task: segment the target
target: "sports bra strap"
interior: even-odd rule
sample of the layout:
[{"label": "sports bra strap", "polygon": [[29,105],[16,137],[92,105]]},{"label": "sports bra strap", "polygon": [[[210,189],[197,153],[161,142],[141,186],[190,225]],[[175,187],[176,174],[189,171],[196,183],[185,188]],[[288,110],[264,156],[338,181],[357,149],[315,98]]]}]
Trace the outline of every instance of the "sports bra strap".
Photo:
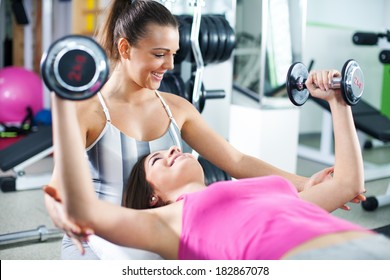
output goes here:
[{"label": "sports bra strap", "polygon": [[[155,92],[156,95],[160,100],[163,106],[166,111],[169,118],[175,122],[173,115],[168,105],[157,90]],[[102,106],[103,110],[104,113],[108,122],[111,122],[111,120],[108,108],[106,105],[102,95],[100,91],[97,94],[100,102]]]},{"label": "sports bra strap", "polygon": [[169,107],[165,101],[156,89],[155,92],[155,93],[160,100],[163,105],[163,106],[166,111],[168,115],[171,120],[173,119],[173,116]]},{"label": "sports bra strap", "polygon": [[111,120],[110,116],[109,111],[105,103],[100,91],[96,94],[98,94],[98,97],[101,104],[103,108],[103,111],[105,115],[108,122],[111,122]]}]

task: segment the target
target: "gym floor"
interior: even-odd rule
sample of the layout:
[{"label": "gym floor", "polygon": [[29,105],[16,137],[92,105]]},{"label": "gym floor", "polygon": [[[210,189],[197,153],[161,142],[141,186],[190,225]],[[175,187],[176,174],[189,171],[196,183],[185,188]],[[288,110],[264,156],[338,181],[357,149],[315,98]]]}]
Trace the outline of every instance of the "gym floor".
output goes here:
[{"label": "gym floor", "polygon": [[[0,192],[0,225],[1,223],[0,235],[30,230],[34,230],[43,225],[50,229],[55,228],[47,213],[44,203],[42,190],[36,189],[13,192]],[[53,260],[60,258],[60,239],[58,234],[51,239],[42,242],[32,241],[6,245],[0,245],[0,260]],[[355,205],[351,204],[352,211],[335,210],[332,214],[351,221],[371,229],[381,227],[386,225],[390,225],[390,206],[386,206],[373,212],[368,212],[362,209],[360,205]],[[299,158],[297,164],[297,173],[304,176],[309,176],[325,167],[324,165],[307,160]],[[390,182],[390,178],[366,182],[367,196],[378,195],[385,193]],[[378,147],[373,149],[364,151],[364,158],[381,158],[390,160],[390,147]],[[52,169],[52,158],[47,158],[30,167],[30,172],[40,172]],[[308,135],[310,136],[301,137],[300,142],[305,144],[318,143],[319,135]],[[0,177],[5,174],[0,172]]]}]

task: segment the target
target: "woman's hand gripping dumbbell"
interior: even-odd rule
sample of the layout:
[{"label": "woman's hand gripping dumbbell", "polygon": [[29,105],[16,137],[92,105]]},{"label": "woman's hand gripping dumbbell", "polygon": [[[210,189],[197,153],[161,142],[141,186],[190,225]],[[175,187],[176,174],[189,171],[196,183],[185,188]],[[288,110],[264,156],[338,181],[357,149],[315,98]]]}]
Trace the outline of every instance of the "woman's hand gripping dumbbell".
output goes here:
[{"label": "woman's hand gripping dumbbell", "polygon": [[[340,89],[343,98],[347,104],[352,106],[357,104],[361,98],[364,88],[364,78],[363,73],[359,65],[356,61],[351,59],[346,62],[343,67],[341,73],[341,77],[334,77],[330,80],[329,89]],[[309,74],[305,65],[299,62],[298,62],[291,65],[288,71],[286,79],[286,87],[289,98],[294,105],[301,106],[306,102],[310,94],[305,84]]]}]

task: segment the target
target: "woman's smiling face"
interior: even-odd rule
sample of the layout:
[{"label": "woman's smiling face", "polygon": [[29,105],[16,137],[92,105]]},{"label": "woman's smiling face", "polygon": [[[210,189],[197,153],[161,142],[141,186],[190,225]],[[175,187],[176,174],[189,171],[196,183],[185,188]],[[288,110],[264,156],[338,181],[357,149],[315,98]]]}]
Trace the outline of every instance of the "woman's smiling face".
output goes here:
[{"label": "woman's smiling face", "polygon": [[147,34],[145,38],[139,40],[136,46],[131,46],[130,49],[128,64],[128,73],[137,84],[141,87],[148,88],[153,90],[158,89],[166,71],[174,69],[174,57],[179,48],[179,32],[177,28],[166,26],[160,26],[156,24],[151,24],[146,28]]},{"label": "woman's smiling face", "polygon": [[197,182],[204,182],[204,175],[203,170],[197,159],[191,153],[182,153],[178,147],[174,146],[167,150],[160,151],[150,154],[145,161],[145,167],[146,179],[158,195],[162,195],[169,192],[174,191],[190,183]]}]

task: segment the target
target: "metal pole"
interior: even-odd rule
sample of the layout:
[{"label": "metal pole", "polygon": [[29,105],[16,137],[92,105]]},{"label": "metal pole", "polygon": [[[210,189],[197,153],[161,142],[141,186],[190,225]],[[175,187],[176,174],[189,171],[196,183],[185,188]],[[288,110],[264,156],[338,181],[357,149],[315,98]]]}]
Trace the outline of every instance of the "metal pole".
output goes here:
[{"label": "metal pole", "polygon": [[42,225],[37,228],[38,229],[17,232],[6,234],[0,235],[0,246],[8,245],[17,243],[28,242],[43,242],[49,239],[55,239],[62,238],[63,234],[62,230],[56,229],[48,229],[46,226]]},{"label": "metal pole", "polygon": [[[191,32],[191,39],[192,49],[197,67],[196,69],[193,92],[192,101],[194,105],[199,105],[200,94],[203,77],[204,63],[199,44],[199,35],[201,19],[201,12],[202,6],[204,2],[203,0],[196,0],[194,1],[190,1],[190,5],[194,5],[194,12],[192,25]],[[199,108],[198,106],[195,107]]]}]

